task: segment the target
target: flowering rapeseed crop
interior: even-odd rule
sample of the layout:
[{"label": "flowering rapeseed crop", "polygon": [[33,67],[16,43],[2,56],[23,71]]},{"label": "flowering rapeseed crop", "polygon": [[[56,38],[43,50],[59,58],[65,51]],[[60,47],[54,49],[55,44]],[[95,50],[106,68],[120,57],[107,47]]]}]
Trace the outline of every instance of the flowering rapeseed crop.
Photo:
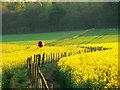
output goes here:
[{"label": "flowering rapeseed crop", "polygon": [[27,57],[32,56],[35,54],[43,54],[45,52],[47,54],[61,52],[66,52],[64,51],[71,52],[69,51],[74,52],[80,49],[81,48],[78,48],[75,46],[70,47],[72,46],[46,46],[42,48],[40,48],[37,46],[25,46],[10,44],[3,44],[2,47],[3,45],[2,50],[2,65],[3,69],[8,69],[9,67],[9,69],[14,66],[16,65],[25,64],[26,62]]},{"label": "flowering rapeseed crop", "polygon": [[[20,79],[20,77],[27,78],[27,76],[25,76],[26,74],[27,73],[23,72],[27,69],[24,67],[25,69],[23,69],[25,70],[19,68],[23,68],[23,66],[27,66],[26,65],[26,61],[27,57],[34,56],[34,54],[43,54],[45,51],[45,54],[47,54],[61,52],[66,52],[64,51],[71,52],[75,52],[76,50],[80,50],[80,48],[78,48],[75,46],[45,46],[42,48],[40,48],[36,45],[37,46],[33,45],[27,45],[21,46],[23,45],[7,44],[2,44],[2,63],[3,79],[3,85],[4,87],[8,87],[8,84],[11,79],[13,78],[17,79],[16,78]],[[20,80],[17,80],[17,83],[19,83],[19,81],[22,81]],[[20,70],[23,70],[23,71],[17,72]],[[19,74],[20,72],[21,76]],[[24,82],[26,80],[25,78]],[[19,85],[18,85],[19,87],[21,86]],[[15,76],[16,74],[17,76]],[[12,82],[15,82],[16,83],[15,81]],[[13,87],[15,87],[14,85]],[[18,72],[18,75],[17,74]]]},{"label": "flowering rapeseed crop", "polygon": [[[60,59],[58,63],[58,65],[60,72],[64,73],[65,78],[71,82],[72,87],[89,88],[114,88],[112,87],[118,88],[118,43],[108,43],[104,44],[100,44],[101,46],[106,47],[113,48],[105,51],[88,52],[90,53],[80,54],[76,55],[65,58]],[[90,44],[86,46],[96,46],[91,44]]]}]

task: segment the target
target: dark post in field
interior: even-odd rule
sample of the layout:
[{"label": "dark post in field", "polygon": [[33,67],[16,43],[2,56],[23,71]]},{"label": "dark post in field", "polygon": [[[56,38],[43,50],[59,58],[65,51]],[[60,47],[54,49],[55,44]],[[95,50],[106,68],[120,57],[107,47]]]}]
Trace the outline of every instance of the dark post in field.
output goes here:
[{"label": "dark post in field", "polygon": [[40,67],[41,56],[42,55],[38,54],[38,67]]},{"label": "dark post in field", "polygon": [[51,63],[52,61],[52,52],[51,54]]},{"label": "dark post in field", "polygon": [[57,61],[59,57],[58,58],[58,53],[56,53],[56,61]]},{"label": "dark post in field", "polygon": [[44,63],[45,57],[45,53],[43,53],[42,62],[42,66]]},{"label": "dark post in field", "polygon": [[64,57],[67,57],[67,53],[65,51],[64,53]]}]

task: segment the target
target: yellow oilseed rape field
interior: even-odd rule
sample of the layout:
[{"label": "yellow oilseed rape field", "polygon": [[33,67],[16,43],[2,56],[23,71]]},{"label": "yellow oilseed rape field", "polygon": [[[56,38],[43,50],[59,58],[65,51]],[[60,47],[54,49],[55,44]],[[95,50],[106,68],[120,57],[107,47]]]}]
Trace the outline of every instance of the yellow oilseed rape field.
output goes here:
[{"label": "yellow oilseed rape field", "polygon": [[[23,81],[27,82],[26,69],[26,64],[27,66],[26,62],[27,58],[31,56],[33,57],[35,53],[36,54],[43,54],[45,52],[47,54],[61,52],[59,53],[64,52],[77,52],[75,51],[82,49],[75,46],[45,46],[42,48],[40,48],[36,45],[37,46],[33,45],[25,45],[9,44],[2,44],[2,67],[3,77],[2,84],[3,82],[3,87],[18,87],[22,88],[20,87],[26,87],[24,83],[20,86],[21,85],[11,85],[13,86],[9,85],[9,86],[7,85],[10,84],[13,77],[15,80],[11,82],[13,82],[17,83],[21,82],[20,78],[21,79],[24,78],[25,80]],[[20,80],[17,80],[15,79],[17,78]],[[16,82],[14,81],[16,80]],[[20,71],[21,70],[23,71]]]},{"label": "yellow oilseed rape field", "polygon": [[[65,57],[59,60],[57,64],[58,67],[61,73],[62,72],[63,73],[66,79],[69,86],[76,87],[90,87],[105,88],[118,87],[118,47],[118,43],[107,43],[103,44],[84,44],[80,46],[100,46],[112,49],[107,50],[92,52],[78,54],[73,56]],[[26,84],[27,84],[26,65],[26,61],[27,57],[32,56],[33,58],[34,54],[43,54],[44,52],[47,54],[53,53],[70,52],[75,52],[79,50],[83,50],[83,48],[80,48],[79,45],[70,46],[45,46],[42,48],[37,47],[39,46],[31,45],[26,45],[8,44],[2,44],[2,70],[3,76],[2,82],[3,87],[7,87],[9,83],[9,86],[10,87],[19,87],[19,88],[23,87],[27,87]],[[11,82],[15,82],[14,84],[10,84]],[[17,68],[17,66],[20,67],[22,68]],[[15,84],[17,83],[22,83],[20,84]],[[20,80],[22,79],[23,81]]]},{"label": "yellow oilseed rape field", "polygon": [[62,76],[61,81],[64,76],[64,81],[65,79],[68,87],[89,88],[118,88],[118,78],[119,80],[118,73],[118,43],[107,43],[103,44],[93,44],[83,45],[86,46],[98,46],[100,45],[104,47],[108,47],[112,49],[101,51],[91,52],[83,54],[80,54],[72,56],[65,58],[60,59],[57,65],[59,68],[60,73],[62,73],[63,77]]},{"label": "yellow oilseed rape field", "polygon": [[43,54],[45,52],[47,54],[61,52],[66,52],[64,51],[69,52],[74,52],[81,49],[82,48],[78,48],[75,46],[45,46],[42,48],[37,47],[39,46],[25,46],[10,44],[3,44],[2,47],[2,65],[3,69],[5,69],[9,68],[9,69],[14,66],[16,65],[25,64],[26,62],[27,57],[32,56],[35,54]]}]

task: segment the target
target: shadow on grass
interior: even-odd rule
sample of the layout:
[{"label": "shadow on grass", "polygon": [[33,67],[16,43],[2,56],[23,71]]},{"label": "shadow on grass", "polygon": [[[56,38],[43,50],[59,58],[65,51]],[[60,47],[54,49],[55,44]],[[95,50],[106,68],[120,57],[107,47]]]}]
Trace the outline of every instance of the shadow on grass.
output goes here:
[{"label": "shadow on grass", "polygon": [[2,89],[4,90],[10,88],[26,88],[27,86],[27,73],[26,66],[24,65],[17,65],[17,66],[10,68],[12,69],[8,69],[4,70],[3,68],[2,77]]}]

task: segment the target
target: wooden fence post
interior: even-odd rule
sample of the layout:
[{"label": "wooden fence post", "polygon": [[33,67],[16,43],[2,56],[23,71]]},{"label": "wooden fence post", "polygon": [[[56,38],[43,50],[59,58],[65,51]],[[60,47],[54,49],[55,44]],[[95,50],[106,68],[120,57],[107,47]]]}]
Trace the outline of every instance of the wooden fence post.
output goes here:
[{"label": "wooden fence post", "polygon": [[40,66],[41,62],[40,64],[41,60],[41,56],[42,55],[38,54],[38,67],[40,67]]},{"label": "wooden fence post", "polygon": [[29,60],[30,64],[29,65],[30,69],[29,74],[30,72],[30,82],[32,82],[32,57],[29,58],[30,62]]},{"label": "wooden fence post", "polygon": [[62,59],[63,55],[61,52],[61,57]]},{"label": "wooden fence post", "polygon": [[37,71],[36,75],[37,73],[36,82],[36,88],[39,88],[39,79],[38,75],[39,67],[37,63],[37,69],[36,67]]},{"label": "wooden fence post", "polygon": [[33,70],[33,78],[32,76],[33,80],[33,88],[35,88],[35,63],[33,63],[33,68],[32,66]]},{"label": "wooden fence post", "polygon": [[84,53],[86,53],[86,49],[84,49]]},{"label": "wooden fence post", "polygon": [[70,53],[68,53],[68,56],[70,56]]},{"label": "wooden fence post", "polygon": [[42,62],[42,66],[43,66],[45,58],[45,53],[43,53]]},{"label": "wooden fence post", "polygon": [[42,88],[43,85],[41,77],[40,78],[40,88],[43,90],[43,86]]},{"label": "wooden fence post", "polygon": [[55,54],[53,52],[53,63],[55,59]]},{"label": "wooden fence post", "polygon": [[56,53],[56,62],[58,59],[58,53]]},{"label": "wooden fence post", "polygon": [[49,88],[45,79],[43,75],[39,69],[39,75],[41,79],[42,87],[43,90],[49,90]]},{"label": "wooden fence post", "polygon": [[96,47],[94,47],[94,53],[96,51]]},{"label": "wooden fence post", "polygon": [[90,52],[89,47],[87,50],[87,53]]},{"label": "wooden fence post", "polygon": [[64,57],[67,57],[67,53],[65,51],[64,53]]},{"label": "wooden fence post", "polygon": [[27,73],[28,71],[27,75],[29,75],[29,71],[30,67],[29,68],[30,64],[29,66],[30,62],[29,58],[27,58]]},{"label": "wooden fence post", "polygon": [[36,88],[36,63],[34,63],[34,88]]},{"label": "wooden fence post", "polygon": [[52,62],[52,52],[51,55],[51,61],[49,62]]},{"label": "wooden fence post", "polygon": [[50,55],[48,55],[48,64],[51,60]]},{"label": "wooden fence post", "polygon": [[36,60],[36,55],[34,53],[34,63]]},{"label": "wooden fence post", "polygon": [[39,64],[35,63],[35,82],[36,84],[35,86],[37,89],[38,85],[38,65]]},{"label": "wooden fence post", "polygon": [[91,45],[89,49],[90,49],[90,52],[93,52],[93,49]]},{"label": "wooden fence post", "polygon": [[79,54],[81,54],[81,51],[79,49]]},{"label": "wooden fence post", "polygon": [[[42,64],[42,67],[46,61],[47,64],[49,59],[51,63],[52,62],[56,60],[59,60],[61,58],[77,54],[80,54],[81,52],[81,50],[76,50],[78,51],[73,52],[75,51],[72,52],[72,51],[68,53],[68,52],[55,53],[45,54],[45,51],[42,55],[40,54],[35,55],[34,53],[34,63],[32,63],[32,57],[28,58],[27,59],[27,68],[29,80],[29,82],[33,82],[32,83],[33,88],[38,88],[36,87],[45,88],[43,89],[47,88],[47,87],[43,85],[47,82],[46,81],[42,82],[44,81],[40,78],[39,80],[38,71],[40,70],[38,70]],[[89,49],[91,48],[87,47],[82,49],[83,53],[89,52],[91,50]]]},{"label": "wooden fence post", "polygon": [[36,55],[36,63],[38,66],[38,55]]}]

